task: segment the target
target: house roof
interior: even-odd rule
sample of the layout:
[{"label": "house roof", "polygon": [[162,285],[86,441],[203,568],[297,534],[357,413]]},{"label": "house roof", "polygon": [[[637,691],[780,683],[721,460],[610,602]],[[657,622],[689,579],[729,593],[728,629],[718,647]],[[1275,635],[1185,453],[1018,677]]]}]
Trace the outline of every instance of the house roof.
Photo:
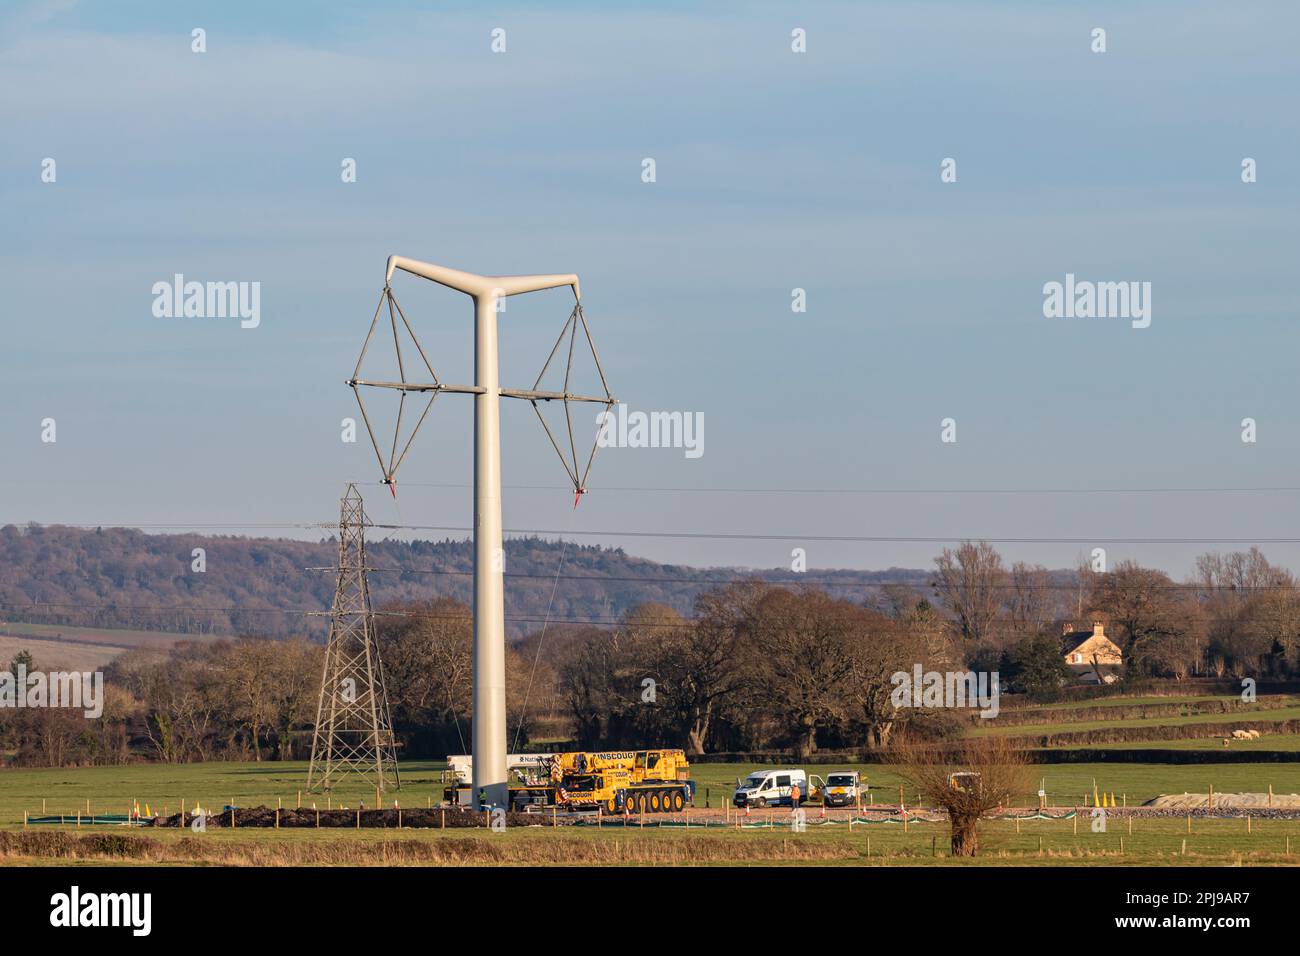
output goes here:
[{"label": "house roof", "polygon": [[1111,644],[1117,650],[1121,649],[1109,635],[1104,634],[1104,626],[1099,622],[1095,622],[1091,628],[1080,630],[1073,629],[1073,625],[1068,625],[1069,629],[1064,630],[1061,639],[1061,649],[1063,654],[1069,654],[1094,638]]},{"label": "house roof", "polygon": [[1091,631],[1085,632],[1073,632],[1063,635],[1062,640],[1062,651],[1066,653],[1073,651],[1093,636]]}]

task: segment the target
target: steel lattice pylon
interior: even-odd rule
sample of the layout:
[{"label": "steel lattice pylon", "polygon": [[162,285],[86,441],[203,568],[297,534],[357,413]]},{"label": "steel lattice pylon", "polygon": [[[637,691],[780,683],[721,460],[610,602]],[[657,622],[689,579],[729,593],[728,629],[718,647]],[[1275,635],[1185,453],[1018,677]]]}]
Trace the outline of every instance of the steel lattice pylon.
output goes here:
[{"label": "steel lattice pylon", "polygon": [[351,482],[341,502],[337,579],[309,769],[308,790],[330,790],[340,777],[354,772],[378,790],[400,789],[394,739],[367,580],[364,532],[368,523],[360,494]]}]

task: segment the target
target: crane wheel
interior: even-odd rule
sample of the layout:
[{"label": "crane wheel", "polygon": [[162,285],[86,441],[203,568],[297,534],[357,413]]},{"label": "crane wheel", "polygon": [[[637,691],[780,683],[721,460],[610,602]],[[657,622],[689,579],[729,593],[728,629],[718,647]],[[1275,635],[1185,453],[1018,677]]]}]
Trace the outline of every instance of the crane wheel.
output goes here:
[{"label": "crane wheel", "polygon": [[606,801],[605,810],[606,815],[613,815],[617,813],[617,801],[616,797],[611,797]]},{"label": "crane wheel", "polygon": [[660,794],[657,792],[652,792],[649,796],[650,812],[659,812],[661,809],[661,805]]},{"label": "crane wheel", "polygon": [[685,802],[683,794],[680,792],[674,792],[672,795],[672,809],[677,812],[681,812],[684,808]]}]

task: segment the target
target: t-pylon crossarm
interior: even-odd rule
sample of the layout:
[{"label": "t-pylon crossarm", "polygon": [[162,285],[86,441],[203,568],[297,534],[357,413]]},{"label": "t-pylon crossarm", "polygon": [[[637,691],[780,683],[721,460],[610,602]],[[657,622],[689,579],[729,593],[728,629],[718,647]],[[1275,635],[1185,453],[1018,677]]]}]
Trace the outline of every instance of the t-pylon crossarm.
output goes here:
[{"label": "t-pylon crossarm", "polygon": [[385,283],[390,283],[395,270],[399,269],[475,297],[501,297],[567,286],[572,287],[576,299],[580,299],[579,278],[574,274],[529,275],[519,276],[482,276],[438,265],[393,255],[388,258]]}]

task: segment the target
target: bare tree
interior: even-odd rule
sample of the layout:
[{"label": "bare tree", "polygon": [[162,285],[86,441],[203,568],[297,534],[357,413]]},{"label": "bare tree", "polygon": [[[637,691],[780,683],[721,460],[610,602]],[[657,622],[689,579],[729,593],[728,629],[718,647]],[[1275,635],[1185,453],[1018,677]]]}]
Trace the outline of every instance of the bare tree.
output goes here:
[{"label": "bare tree", "polygon": [[1032,566],[1018,561],[1011,568],[1005,603],[1012,635],[1018,639],[1036,633],[1053,618],[1055,610],[1050,572],[1040,564]]},{"label": "bare tree", "polygon": [[862,610],[850,602],[834,599],[820,591],[793,592],[774,588],[760,599],[747,626],[753,653],[751,663],[755,689],[770,706],[773,713],[794,731],[797,757],[804,760],[815,751],[818,723],[844,717],[847,699],[845,683],[851,672],[851,639]]},{"label": "bare tree", "polygon": [[866,731],[868,749],[877,750],[887,747],[896,721],[897,712],[890,698],[895,687],[891,676],[901,671],[910,672],[914,664],[926,661],[926,637],[913,628],[909,620],[892,620],[864,609],[848,645],[850,670],[847,679],[848,694],[855,703]]},{"label": "bare tree", "polygon": [[916,788],[924,800],[948,814],[951,828],[951,852],[954,857],[972,857],[977,855],[979,847],[978,822],[989,812],[1022,799],[1031,786],[1031,772],[1024,756],[1011,745],[1003,735],[967,738],[955,747],[932,747],[912,739],[900,738],[891,750],[890,761],[897,773]]},{"label": "bare tree", "polygon": [[1075,580],[1073,616],[1076,622],[1082,622],[1085,611],[1088,607],[1088,602],[1096,585],[1096,577],[1098,572],[1094,571],[1092,562],[1088,556],[1080,554],[1077,559],[1075,573]]},{"label": "bare tree", "polygon": [[947,548],[935,562],[937,567],[936,592],[956,621],[958,631],[964,641],[977,642],[991,636],[1002,605],[1007,576],[1000,554],[986,542],[965,541],[955,551]]},{"label": "bare tree", "polygon": [[1219,660],[1223,669],[1237,676],[1257,675],[1275,665],[1281,670],[1297,637],[1295,614],[1296,594],[1294,578],[1284,569],[1271,565],[1256,547],[1248,551],[1225,554],[1209,553],[1199,557],[1193,583],[1204,612],[1206,639],[1212,657]]},{"label": "bare tree", "polygon": [[558,666],[560,691],[567,704],[575,738],[583,750],[619,745],[624,730],[637,716],[633,710],[637,698],[632,694],[633,679],[640,668],[629,646],[632,639],[626,631],[617,629],[612,632],[593,628],[587,630],[581,640],[572,640]]},{"label": "bare tree", "polygon": [[276,642],[276,653],[271,663],[274,679],[269,702],[269,730],[276,759],[285,760],[294,758],[294,744],[297,730],[309,726],[316,716],[323,648],[304,639],[299,638]]},{"label": "bare tree", "polygon": [[275,711],[273,696],[277,682],[276,665],[281,650],[264,638],[245,637],[236,641],[224,656],[224,671],[229,682],[232,703],[237,720],[247,731],[247,739],[255,761],[262,761],[261,742],[265,732],[275,724]]},{"label": "bare tree", "polygon": [[648,640],[641,645],[651,649],[646,661],[655,674],[657,701],[671,712],[674,730],[685,739],[686,748],[693,755],[704,755],[712,722],[719,708],[740,686],[740,671],[737,665],[739,630],[736,625],[736,602],[733,595],[724,590],[701,595],[697,602],[697,620],[689,623],[677,612],[661,605],[640,606],[628,614],[625,626],[649,628]]},{"label": "bare tree", "polygon": [[1162,641],[1175,640],[1185,636],[1189,625],[1189,607],[1179,598],[1178,588],[1164,572],[1142,567],[1131,561],[1118,563],[1111,571],[1098,576],[1091,601],[1092,606],[1107,616],[1121,631],[1127,674],[1133,675],[1150,673],[1156,660],[1157,645]]}]

